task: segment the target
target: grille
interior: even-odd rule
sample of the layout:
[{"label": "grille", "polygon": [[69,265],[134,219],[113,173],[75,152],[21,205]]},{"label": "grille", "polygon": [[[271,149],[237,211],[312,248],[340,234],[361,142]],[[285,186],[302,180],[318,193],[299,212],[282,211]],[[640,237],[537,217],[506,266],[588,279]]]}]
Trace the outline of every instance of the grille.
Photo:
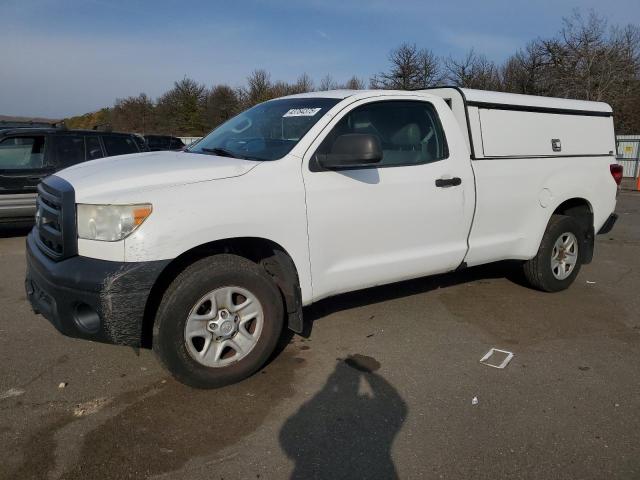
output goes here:
[{"label": "grille", "polygon": [[58,177],[52,176],[45,179],[38,187],[36,222],[37,236],[37,242],[39,247],[46,255],[55,260],[60,260],[77,254],[77,246],[75,212],[75,197],[73,189],[69,183]]}]

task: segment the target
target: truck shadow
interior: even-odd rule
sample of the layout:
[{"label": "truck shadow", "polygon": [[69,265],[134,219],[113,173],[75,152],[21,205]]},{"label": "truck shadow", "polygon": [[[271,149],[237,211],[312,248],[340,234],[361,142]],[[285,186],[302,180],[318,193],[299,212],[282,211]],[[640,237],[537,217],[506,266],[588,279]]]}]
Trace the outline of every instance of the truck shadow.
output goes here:
[{"label": "truck shadow", "polygon": [[521,262],[515,261],[503,261],[469,268],[459,271],[400,282],[347,293],[319,301],[308,307],[304,310],[305,326],[304,337],[308,337],[313,327],[313,322],[334,313],[370,304],[378,303],[408,296],[425,293],[430,291],[475,281],[491,279],[505,278],[514,283],[528,288],[521,267]]},{"label": "truck shadow", "polygon": [[392,444],[407,415],[408,407],[394,387],[375,371],[381,366],[374,358],[356,354],[339,361],[323,388],[284,423],[279,435],[280,444],[287,456],[296,463],[291,479],[352,479],[357,478],[378,479],[397,479],[397,473],[391,457]]}]

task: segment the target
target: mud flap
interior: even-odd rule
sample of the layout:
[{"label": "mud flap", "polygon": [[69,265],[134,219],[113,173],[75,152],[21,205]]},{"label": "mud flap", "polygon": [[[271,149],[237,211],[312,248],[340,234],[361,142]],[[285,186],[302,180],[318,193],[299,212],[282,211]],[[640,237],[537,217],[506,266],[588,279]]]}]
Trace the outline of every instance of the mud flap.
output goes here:
[{"label": "mud flap", "polygon": [[300,287],[296,269],[294,264],[290,257],[285,253],[279,250],[274,250],[272,256],[263,260],[262,263],[266,271],[273,277],[283,296],[287,318],[287,327],[291,330],[299,334],[303,333],[304,328],[303,313]]}]

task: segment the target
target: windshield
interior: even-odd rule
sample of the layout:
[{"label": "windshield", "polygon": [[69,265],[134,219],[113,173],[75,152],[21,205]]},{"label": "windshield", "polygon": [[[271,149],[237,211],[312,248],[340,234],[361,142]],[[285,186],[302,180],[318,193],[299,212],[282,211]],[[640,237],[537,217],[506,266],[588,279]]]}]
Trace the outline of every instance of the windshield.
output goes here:
[{"label": "windshield", "polygon": [[256,160],[276,160],[286,155],[321,117],[332,107],[338,103],[341,99],[325,98],[290,98],[270,101],[257,105],[222,124],[196,144],[186,150],[195,153],[210,154]]}]

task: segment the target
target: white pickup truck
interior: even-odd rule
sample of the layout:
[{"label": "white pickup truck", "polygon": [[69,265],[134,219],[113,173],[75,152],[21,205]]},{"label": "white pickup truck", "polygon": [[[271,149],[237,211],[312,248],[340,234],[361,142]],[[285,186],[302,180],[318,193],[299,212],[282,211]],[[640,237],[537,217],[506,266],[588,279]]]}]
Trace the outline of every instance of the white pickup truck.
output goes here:
[{"label": "white pickup truck", "polygon": [[152,152],[91,161],[55,173],[40,184],[35,227],[28,236],[26,291],[32,305],[66,335],[124,345],[152,347],[165,367],[179,380],[195,387],[215,387],[238,381],[259,369],[273,353],[283,328],[303,332],[303,307],[331,295],[506,259],[522,260],[527,280],[537,289],[555,293],[570,286],[582,265],[592,260],[595,233],[609,231],[615,221],[614,207],[621,170],[614,162],[615,142],[611,107],[600,103],[450,88],[416,91],[329,91],[290,96],[262,103],[229,120],[185,152]]}]

